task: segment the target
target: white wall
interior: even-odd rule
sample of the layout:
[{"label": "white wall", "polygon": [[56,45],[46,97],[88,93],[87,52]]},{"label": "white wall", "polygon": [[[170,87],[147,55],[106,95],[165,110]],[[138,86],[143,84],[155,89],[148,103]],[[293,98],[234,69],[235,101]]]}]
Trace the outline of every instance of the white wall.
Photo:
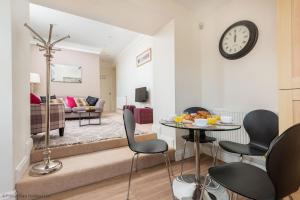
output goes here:
[{"label": "white wall", "polygon": [[1,168],[0,175],[0,199],[15,199],[14,192],[15,183],[20,177],[28,165],[29,163],[29,154],[31,146],[31,142],[29,130],[29,44],[29,32],[25,29],[23,25],[28,19],[29,4],[27,0],[12,0],[3,0],[0,4],[1,15],[0,32],[0,49],[3,54],[3,58],[1,60],[0,77],[1,96],[2,102],[0,106],[1,111],[0,118],[0,135],[1,133],[0,148],[1,159],[0,164]]},{"label": "white wall", "polygon": [[159,134],[159,138],[166,140],[169,144],[175,147],[176,130],[175,129],[162,126],[159,125],[159,121],[163,118],[174,115],[175,113],[175,48],[175,22],[171,21],[153,36],[153,56],[154,60],[153,67],[153,98],[154,120],[154,124],[153,128],[155,132]]},{"label": "white wall", "polygon": [[[58,96],[81,96],[85,97],[90,96],[100,97],[100,67],[99,55],[95,54],[69,50],[63,50],[55,53],[52,63],[69,65],[82,66],[82,83],[65,83],[51,82],[51,94],[54,94]],[[42,51],[41,53],[36,46],[31,46],[31,72],[40,74],[41,78],[41,83],[35,86],[37,90],[36,91],[41,95],[45,95],[46,91],[46,69],[45,58]]]},{"label": "white wall", "polygon": [[13,121],[14,143],[13,141],[14,149],[14,165],[16,169],[16,180],[20,179],[26,168],[29,164],[29,159],[30,153],[32,146],[32,140],[30,136],[30,102],[29,98],[30,88],[29,80],[30,52],[30,44],[29,46],[30,35],[29,31],[24,27],[24,23],[29,21],[29,4],[28,0],[19,1],[15,0],[12,3],[12,38],[13,56],[12,60],[13,68]]},{"label": "white wall", "polygon": [[[153,61],[147,63],[137,68],[136,61],[136,56],[140,54],[146,50],[152,47],[153,44],[152,37],[144,35],[142,35],[128,45],[121,53],[117,55],[116,59],[117,87],[117,98],[127,96],[127,103],[131,105],[135,105],[139,107],[151,106],[152,102],[153,76]],[[149,93],[149,97],[148,102],[142,103],[135,102],[135,89],[139,87],[146,87]]]},{"label": "white wall", "polygon": [[[202,98],[203,106],[210,108],[220,108],[235,111],[249,111],[253,109],[262,108],[277,111],[277,90],[276,35],[276,1],[272,0],[225,0],[221,1],[215,1],[207,2],[198,12],[201,20],[204,25],[204,28],[201,33],[202,43],[201,57],[202,65]],[[218,47],[220,37],[227,27],[240,20],[248,20],[252,21],[258,26],[259,32],[259,37],[256,45],[252,51],[246,56],[237,60],[228,60],[222,57],[219,52]]]},{"label": "white wall", "polygon": [[4,0],[0,2],[0,50],[2,53],[2,57],[0,60],[0,88],[1,92],[0,117],[0,134],[1,138],[0,143],[0,164],[1,168],[0,173],[0,199],[5,199],[1,196],[6,193],[14,190],[14,173],[13,169],[14,164],[13,157],[13,138],[12,115],[12,59],[11,28],[11,4],[10,0]]},{"label": "white wall", "polygon": [[182,12],[181,15],[177,16],[175,20],[175,73],[176,85],[175,84],[176,91],[176,113],[178,114],[182,113],[184,109],[193,106],[197,106],[201,105],[201,60],[200,56],[201,44],[201,38],[198,20],[192,15],[188,12]]}]

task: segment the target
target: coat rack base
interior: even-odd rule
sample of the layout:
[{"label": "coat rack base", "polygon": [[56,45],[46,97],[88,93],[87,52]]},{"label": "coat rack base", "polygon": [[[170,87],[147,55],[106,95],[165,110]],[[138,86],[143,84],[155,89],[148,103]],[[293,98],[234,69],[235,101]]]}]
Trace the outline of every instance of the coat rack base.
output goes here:
[{"label": "coat rack base", "polygon": [[41,176],[46,175],[57,172],[58,171],[63,167],[62,162],[58,160],[52,160],[47,163],[43,162],[38,163],[32,166],[31,170],[30,171],[30,176]]}]

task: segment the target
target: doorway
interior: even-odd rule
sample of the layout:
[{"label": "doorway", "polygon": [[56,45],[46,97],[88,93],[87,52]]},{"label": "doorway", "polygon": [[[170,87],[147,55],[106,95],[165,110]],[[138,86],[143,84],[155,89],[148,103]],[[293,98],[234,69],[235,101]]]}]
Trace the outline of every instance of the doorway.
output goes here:
[{"label": "doorway", "polygon": [[103,66],[102,66],[100,70],[100,91],[101,97],[104,101],[105,100],[104,112],[108,113],[111,112],[115,112],[116,110],[116,70],[115,66],[109,66],[111,67]]}]

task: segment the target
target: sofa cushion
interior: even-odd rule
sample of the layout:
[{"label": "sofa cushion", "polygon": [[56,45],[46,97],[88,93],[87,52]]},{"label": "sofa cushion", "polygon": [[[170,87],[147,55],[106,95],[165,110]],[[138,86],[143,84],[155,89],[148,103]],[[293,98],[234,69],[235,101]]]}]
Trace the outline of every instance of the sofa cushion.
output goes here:
[{"label": "sofa cushion", "polygon": [[72,110],[74,112],[82,111],[86,111],[86,107],[73,107]]},{"label": "sofa cushion", "polygon": [[50,103],[57,104],[64,104],[65,107],[65,104],[62,98],[57,98],[59,99],[52,99],[51,98]]},{"label": "sofa cushion", "polygon": [[67,96],[67,99],[66,99],[68,107],[72,108],[77,107],[77,105],[75,101],[74,97]]},{"label": "sofa cushion", "polygon": [[72,112],[72,108],[68,107],[65,107],[65,112],[67,113],[71,113]]},{"label": "sofa cushion", "polygon": [[41,100],[40,97],[32,93],[30,93],[30,103],[33,104],[41,104]]},{"label": "sofa cushion", "polygon": [[95,97],[88,96],[86,100],[89,105],[91,106],[95,106],[97,103],[99,99]]},{"label": "sofa cushion", "polygon": [[87,102],[85,98],[82,98],[78,97],[80,98],[75,98],[75,100],[77,104],[78,107],[86,106],[90,106],[89,105]]},{"label": "sofa cushion", "polygon": [[[42,103],[46,103],[46,96],[40,96]],[[56,95],[52,95],[51,97],[50,95],[50,100],[56,99]]]}]

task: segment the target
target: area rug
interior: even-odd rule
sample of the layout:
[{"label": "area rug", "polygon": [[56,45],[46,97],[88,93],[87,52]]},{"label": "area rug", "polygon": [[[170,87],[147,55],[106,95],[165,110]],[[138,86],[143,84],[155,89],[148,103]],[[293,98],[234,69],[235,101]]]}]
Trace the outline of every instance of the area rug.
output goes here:
[{"label": "area rug", "polygon": [[[51,131],[50,134],[50,144],[49,142],[50,147],[54,147],[71,145],[78,144],[86,144],[112,138],[125,138],[126,135],[123,123],[110,119],[104,118],[101,121],[101,125],[92,125],[79,127],[79,123],[78,120],[67,120],[65,127],[64,136],[60,138],[58,130]],[[34,145],[34,149],[38,150],[39,149],[43,149],[45,145],[45,134],[36,134],[38,135],[32,136]],[[91,123],[99,123],[99,119],[91,119]],[[134,133],[137,135],[143,134],[145,132],[138,130]],[[82,120],[82,124],[86,124],[89,120]]]}]

